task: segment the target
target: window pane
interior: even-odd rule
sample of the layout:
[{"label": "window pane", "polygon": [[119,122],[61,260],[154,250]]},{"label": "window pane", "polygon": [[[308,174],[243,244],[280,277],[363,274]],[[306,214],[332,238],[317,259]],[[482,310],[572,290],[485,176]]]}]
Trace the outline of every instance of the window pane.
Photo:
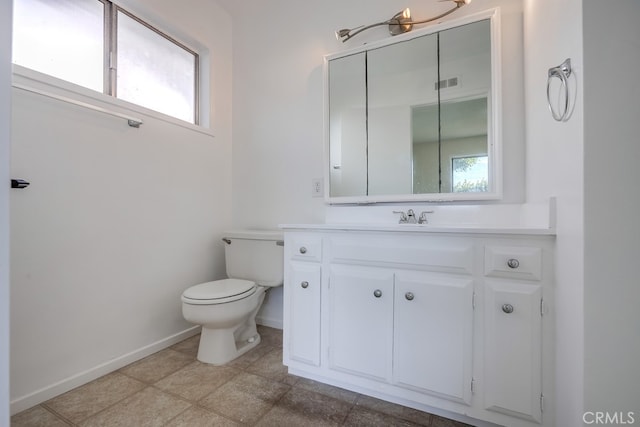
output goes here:
[{"label": "window pane", "polygon": [[453,192],[481,192],[488,191],[488,156],[469,156],[467,157],[452,158],[452,174]]},{"label": "window pane", "polygon": [[104,4],[97,0],[14,0],[13,63],[57,77],[97,91],[103,92],[104,30]]},{"label": "window pane", "polygon": [[117,17],[118,21],[117,48],[117,97],[192,123],[195,119],[195,55],[166,38],[119,11]]}]

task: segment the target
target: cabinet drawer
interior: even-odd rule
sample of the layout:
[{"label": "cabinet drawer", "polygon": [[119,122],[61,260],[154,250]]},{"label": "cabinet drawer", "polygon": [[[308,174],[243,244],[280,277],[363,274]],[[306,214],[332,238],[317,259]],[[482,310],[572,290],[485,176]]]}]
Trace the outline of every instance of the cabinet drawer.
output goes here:
[{"label": "cabinet drawer", "polygon": [[435,271],[469,274],[473,273],[473,242],[464,239],[456,240],[451,239],[406,237],[402,238],[395,236],[381,236],[374,238],[334,238],[330,240],[330,263],[361,264],[379,266],[406,268],[420,268]]},{"label": "cabinet drawer", "polygon": [[312,261],[317,262],[321,261],[322,255],[322,241],[321,237],[312,235],[303,234],[301,235],[290,235],[286,242],[287,249],[290,259],[301,261]]},{"label": "cabinet drawer", "polygon": [[540,280],[542,276],[542,249],[538,247],[517,247],[495,246],[485,246],[485,261],[484,274],[488,276],[530,280]]}]

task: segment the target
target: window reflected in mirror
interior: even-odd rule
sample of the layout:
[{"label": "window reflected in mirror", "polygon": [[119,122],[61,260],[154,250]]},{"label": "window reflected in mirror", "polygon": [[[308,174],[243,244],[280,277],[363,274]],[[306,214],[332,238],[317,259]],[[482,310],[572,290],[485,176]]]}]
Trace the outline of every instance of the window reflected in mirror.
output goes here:
[{"label": "window reflected in mirror", "polygon": [[451,172],[452,192],[482,192],[488,190],[488,156],[487,155],[476,156],[456,157],[452,158]]},{"label": "window reflected in mirror", "polygon": [[[475,99],[455,100],[433,105],[412,107],[411,119],[413,163],[413,194],[436,193],[483,192],[488,191],[489,176],[488,161],[487,116],[487,97],[480,97]],[[476,178],[479,172],[483,173],[482,177]],[[462,183],[467,179],[467,184]]]}]

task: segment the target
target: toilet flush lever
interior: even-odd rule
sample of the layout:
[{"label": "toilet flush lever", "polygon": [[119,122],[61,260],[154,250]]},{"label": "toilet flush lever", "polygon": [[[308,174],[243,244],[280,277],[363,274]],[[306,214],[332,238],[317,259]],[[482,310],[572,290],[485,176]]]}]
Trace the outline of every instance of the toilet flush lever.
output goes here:
[{"label": "toilet flush lever", "polygon": [[231,240],[228,238],[224,237],[223,239],[222,237],[222,241],[226,243],[227,244],[231,244]]}]

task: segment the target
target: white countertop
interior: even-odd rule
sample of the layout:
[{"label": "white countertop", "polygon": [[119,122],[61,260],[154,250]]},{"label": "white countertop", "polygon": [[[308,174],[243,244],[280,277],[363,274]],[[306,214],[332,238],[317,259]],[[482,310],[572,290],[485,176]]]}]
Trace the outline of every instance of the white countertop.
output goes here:
[{"label": "white countertop", "polygon": [[555,236],[555,230],[550,228],[529,228],[525,227],[521,228],[515,227],[504,228],[498,227],[486,227],[478,225],[442,225],[420,224],[355,224],[347,223],[341,224],[335,223],[316,223],[314,224],[282,224],[278,226],[284,230],[315,230],[338,231],[365,231],[388,232],[429,233],[481,234],[533,235],[548,236]]}]

